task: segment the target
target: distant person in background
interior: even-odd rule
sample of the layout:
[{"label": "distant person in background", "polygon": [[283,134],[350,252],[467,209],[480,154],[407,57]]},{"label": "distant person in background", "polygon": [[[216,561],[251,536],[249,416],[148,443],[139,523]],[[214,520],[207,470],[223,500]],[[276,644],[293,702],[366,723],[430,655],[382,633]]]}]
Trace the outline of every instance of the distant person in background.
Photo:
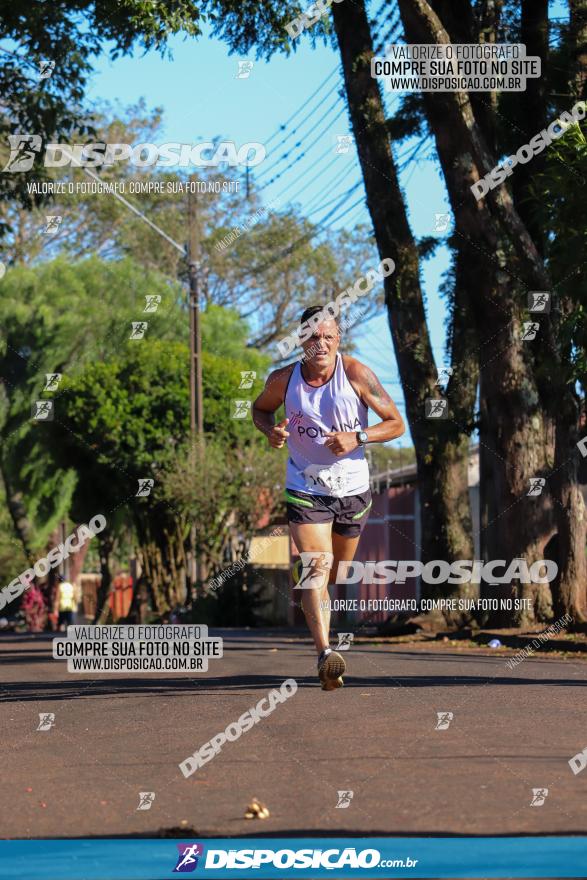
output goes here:
[{"label": "distant person in background", "polygon": [[73,615],[77,605],[76,591],[74,585],[68,581],[61,581],[58,587],[58,625],[60,630],[64,630],[73,623]]}]

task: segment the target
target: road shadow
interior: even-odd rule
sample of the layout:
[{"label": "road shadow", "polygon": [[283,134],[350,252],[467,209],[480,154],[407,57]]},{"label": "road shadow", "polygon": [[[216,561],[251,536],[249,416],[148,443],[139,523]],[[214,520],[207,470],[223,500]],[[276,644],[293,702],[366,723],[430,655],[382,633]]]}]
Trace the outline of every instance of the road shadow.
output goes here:
[{"label": "road shadow", "polygon": [[[189,696],[220,695],[262,692],[281,686],[285,676],[243,674],[200,678],[178,677],[94,679],[80,678],[73,680],[8,682],[0,686],[0,704],[18,701],[56,701],[97,697],[147,694],[151,696],[170,697],[184,693]],[[345,691],[356,689],[403,688],[431,689],[493,686],[510,688],[514,687],[535,686],[580,688],[587,686],[587,680],[560,678],[548,678],[540,679],[515,676],[469,676],[465,675],[403,676],[374,675],[370,676],[349,676],[345,681]],[[299,689],[312,689],[318,691],[316,676],[294,676]]]},{"label": "road shadow", "polygon": [[[469,834],[446,831],[430,831],[396,830],[392,836],[388,830],[373,830],[341,828],[318,829],[314,828],[266,830],[262,823],[256,825],[257,832],[233,835],[224,831],[222,834],[207,835],[190,826],[177,826],[127,834],[85,834],[81,836],[69,835],[65,838],[37,836],[29,839],[60,840],[149,839],[174,839],[181,841],[193,839],[204,840],[216,840],[224,837],[235,840],[260,839],[342,838],[350,841],[360,838],[384,838],[390,840],[406,838],[419,839],[486,839],[535,838],[553,837],[562,838],[582,837],[586,834],[584,829],[560,831],[538,832],[525,832],[521,835],[517,832],[494,834],[473,833]],[[19,838],[25,840],[30,838]]]}]

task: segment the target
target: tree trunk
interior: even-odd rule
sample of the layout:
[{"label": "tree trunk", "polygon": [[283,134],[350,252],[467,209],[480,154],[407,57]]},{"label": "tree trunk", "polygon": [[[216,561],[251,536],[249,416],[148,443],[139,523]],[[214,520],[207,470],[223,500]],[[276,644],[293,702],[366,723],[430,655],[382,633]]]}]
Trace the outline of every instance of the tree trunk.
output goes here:
[{"label": "tree trunk", "polygon": [[159,509],[150,509],[148,517],[136,515],[135,519],[142,567],[141,577],[148,586],[156,613],[161,616],[168,614],[176,605],[181,603],[184,598],[186,578],[186,562],[181,525],[171,518],[163,505]]},{"label": "tree trunk", "polygon": [[[512,559],[523,556],[529,564],[538,559],[549,535],[549,514],[547,496],[527,497],[531,477],[538,476],[547,466],[547,446],[538,393],[532,373],[531,359],[520,334],[520,309],[510,276],[504,271],[510,260],[516,260],[518,272],[525,272],[533,279],[545,277],[540,259],[527,232],[523,232],[524,247],[511,241],[512,232],[524,227],[507,193],[499,201],[500,209],[495,211],[486,199],[476,202],[470,191],[471,185],[493,165],[483,134],[476,122],[468,96],[462,93],[425,93],[424,98],[429,122],[433,132],[455,219],[456,233],[474,271],[470,278],[471,312],[474,316],[480,345],[482,412],[480,428],[481,488],[482,522],[487,532],[483,544],[487,559]],[[442,24],[425,0],[399,0],[408,43],[450,42]],[[533,600],[529,619],[549,614],[548,587],[539,586],[532,590],[521,588],[522,595]],[[510,584],[497,588],[489,584],[486,590],[491,597],[511,596]],[[492,615],[491,623],[511,623],[511,613]]]},{"label": "tree trunk", "polygon": [[112,552],[114,544],[114,539],[112,533],[108,527],[98,534],[101,581],[97,594],[95,617],[94,623],[98,622],[103,623],[108,617],[108,606],[107,604],[111,589],[112,579],[110,567],[110,556]]},{"label": "tree trunk", "polygon": [[[511,120],[519,137],[519,145],[526,143],[536,134],[548,125],[546,83],[549,48],[548,0],[522,0],[521,9],[521,31],[520,42],[526,46],[526,56],[540,56],[542,68],[540,77],[530,78],[526,81],[526,88],[516,103],[516,119]],[[512,178],[512,189],[516,208],[526,227],[541,254],[544,252],[545,236],[546,231],[538,212],[531,209],[531,205],[527,198],[527,190],[532,181],[543,169],[546,156],[546,151],[533,157],[532,162],[518,165]]]},{"label": "tree trunk", "polygon": [[[472,365],[460,375],[459,399],[463,417],[459,426],[454,420],[425,419],[425,399],[440,397],[435,364],[428,332],[420,282],[418,252],[409,224],[385,122],[385,116],[378,85],[370,74],[370,60],[373,54],[372,40],[364,1],[332,5],[332,13],[342,61],[349,111],[363,176],[367,200],[380,258],[391,257],[396,265],[395,272],[385,280],[385,298],[390,329],[405,397],[407,414],[416,452],[421,507],[422,543],[419,552],[424,562],[436,559],[451,561],[456,558],[470,558],[472,548],[468,492],[465,478],[468,443],[476,384],[476,373]],[[461,361],[474,346],[471,336],[461,338]],[[451,483],[451,474],[459,473],[461,477]],[[441,472],[446,477],[439,482],[438,476]]]},{"label": "tree trunk", "polygon": [[[446,110],[443,127],[445,135],[460,145],[460,152],[463,156],[466,169],[474,169],[476,180],[489,172],[497,163],[486,142],[483,133],[474,116],[471,101],[467,93],[461,92],[425,93],[425,100],[429,106],[433,100]],[[479,204],[484,203],[499,223],[517,255],[525,282],[531,286],[538,285],[545,290],[550,288],[548,276],[542,259],[515,207],[508,191],[503,184],[488,192]],[[398,0],[407,41],[443,45],[451,42],[447,31],[427,0]],[[476,244],[489,246],[493,233],[488,242],[484,237]],[[467,202],[477,205],[469,191]],[[489,248],[489,255],[496,253]]]},{"label": "tree trunk", "polygon": [[[437,422],[432,444],[419,472],[419,486],[424,480],[428,486],[424,496],[433,499],[432,515],[424,521],[439,530],[440,554],[437,558],[449,561],[474,558],[473,527],[468,482],[470,436],[474,428],[473,416],[478,379],[478,361],[476,337],[470,312],[468,289],[478,271],[478,257],[461,247],[456,253],[455,279],[452,308],[453,314],[450,337],[452,375],[446,387],[445,396],[448,402],[449,420]],[[471,613],[446,612],[444,616],[450,624],[462,624],[471,619]],[[458,596],[465,598],[477,596],[479,587],[472,582],[458,586]],[[446,595],[450,589],[428,584],[422,594],[426,597]],[[427,537],[423,543],[431,542],[433,538]]]},{"label": "tree trunk", "polygon": [[30,543],[32,527],[23,501],[22,493],[15,491],[12,486],[4,460],[0,457],[0,474],[4,486],[7,502],[8,509],[14,528],[16,534],[24,550],[25,556],[30,563],[35,562]]},{"label": "tree trunk", "polygon": [[587,0],[569,0],[570,20],[570,32],[574,47],[573,57],[574,63],[574,68],[572,80],[574,86],[573,90],[579,98],[584,98],[587,92]]},{"label": "tree trunk", "polygon": [[[579,439],[580,407],[574,388],[573,374],[562,369],[555,369],[554,387],[546,388],[545,395],[553,410],[556,423],[556,444],[552,488],[555,504],[559,573],[551,586],[556,615],[569,614],[574,620],[574,625],[579,627],[587,621],[587,569],[585,557],[586,519],[585,507],[578,477],[579,454],[576,445]],[[571,89],[578,98],[584,96],[587,79],[587,0],[571,0],[569,37],[573,50],[574,66],[571,79]],[[560,303],[556,303],[551,318],[551,337],[559,339],[558,326],[578,307],[571,296],[560,296]],[[561,349],[557,344],[555,351],[561,359],[570,360],[573,355],[569,344]]]},{"label": "tree trunk", "polygon": [[[516,558],[523,558],[529,565],[544,557],[545,546],[552,533],[552,504],[548,490],[539,495],[528,495],[531,478],[548,473],[547,459],[549,448],[539,398],[514,340],[500,359],[481,371],[483,410],[480,432],[482,441],[483,506],[487,520],[484,547],[486,560],[504,559],[507,563]],[[520,624],[547,619],[552,615],[548,585],[536,584],[520,584],[517,591],[520,598],[528,600],[531,607],[514,616]],[[509,584],[488,585],[484,591],[488,597],[507,598],[514,594]],[[513,614],[499,611],[490,615],[490,625],[511,625]]]},{"label": "tree trunk", "polygon": [[[51,568],[44,578],[37,579],[37,585],[43,594],[48,610],[48,628],[55,630],[58,624],[58,586],[60,579],[57,568]],[[45,556],[54,548],[57,547],[62,537],[61,524],[50,535],[45,548]]]},{"label": "tree trunk", "polygon": [[90,542],[88,541],[74,554],[69,557],[69,577],[71,582],[74,583],[79,577],[83,569],[88,550],[89,550]]},{"label": "tree trunk", "polygon": [[[453,43],[496,43],[497,30],[501,14],[501,0],[481,0],[476,5],[474,14],[471,0],[431,0],[430,5],[440,20]],[[476,121],[480,128],[491,152],[498,153],[494,112],[497,105],[497,92],[470,93],[470,99]]]},{"label": "tree trunk", "polygon": [[578,479],[579,454],[576,445],[580,435],[577,427],[579,423],[579,407],[575,404],[570,413],[563,411],[557,425],[555,463],[553,481],[553,489],[555,501],[555,515],[558,537],[557,545],[559,570],[555,581],[551,584],[555,615],[559,617],[568,614],[573,618],[573,625],[579,626],[587,621],[587,607],[586,598],[587,576],[585,557],[586,520],[585,507]]}]

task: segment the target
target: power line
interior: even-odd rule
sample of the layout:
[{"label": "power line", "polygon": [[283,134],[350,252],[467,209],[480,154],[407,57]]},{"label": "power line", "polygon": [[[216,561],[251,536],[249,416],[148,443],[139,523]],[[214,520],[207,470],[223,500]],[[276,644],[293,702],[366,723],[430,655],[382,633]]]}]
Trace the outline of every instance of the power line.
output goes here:
[{"label": "power line", "polygon": [[[322,210],[327,207],[335,201],[340,198],[340,195],[336,195],[329,200],[318,206],[310,211],[306,211],[306,215],[309,216],[317,212]],[[353,191],[362,184],[362,180],[358,180],[353,187],[345,192],[349,193]]]},{"label": "power line", "polygon": [[[322,154],[312,161],[310,165],[298,174],[300,175],[284,188],[280,194],[279,198],[289,189],[300,182],[305,176],[315,170],[316,167],[326,158],[330,155],[332,155],[332,150],[329,146]],[[312,178],[312,182],[318,176],[323,173],[323,169],[319,168],[317,174]],[[270,184],[266,184],[261,190],[266,189]],[[307,188],[308,183],[304,188]]]},{"label": "power line", "polygon": [[[344,165],[341,169],[336,169],[333,178],[329,179],[321,189],[311,197],[310,201],[304,206],[305,212],[311,213],[316,210],[311,207],[313,203],[320,200],[324,193],[331,193],[334,183],[341,174],[350,170],[357,161],[356,153],[354,153],[349,162]],[[294,186],[311,170],[313,170],[314,164],[318,163],[327,156],[331,154],[331,148],[327,148],[327,150],[316,159],[311,169],[308,169],[284,188],[277,198],[281,198],[284,194]],[[317,172],[296,194],[297,197],[303,192],[324,172],[319,168]],[[397,161],[403,162],[405,156],[408,156],[407,162],[411,161],[412,157],[416,151],[412,147],[408,147],[405,152],[397,157]]]},{"label": "power line", "polygon": [[[315,175],[308,180],[304,186],[299,189],[296,189],[295,196],[296,201],[318,178],[322,178],[324,174],[324,167],[319,167]],[[296,186],[309,170],[313,170],[315,166],[313,164],[312,169],[307,170],[285,187],[277,197],[277,199],[281,199],[286,192],[294,186]],[[319,191],[320,197],[327,189],[330,190],[330,180],[328,185],[327,183],[324,188]],[[316,198],[316,194],[311,197],[310,203],[305,204],[306,211],[311,202]],[[338,171],[332,180],[333,183],[338,177]],[[321,156],[316,162],[317,163],[325,156]]]},{"label": "power line", "polygon": [[[273,151],[277,151],[289,141],[305,124],[324,104],[334,92],[338,92],[338,82],[332,88],[324,97],[319,100],[315,107],[311,109],[292,131],[287,134],[273,147]],[[303,104],[301,110],[306,106]]]},{"label": "power line", "polygon": [[[405,165],[409,163],[416,154],[421,145],[420,142],[415,149],[410,147],[402,154],[397,157],[397,161],[402,164],[398,165],[401,171]],[[321,198],[323,193],[332,191],[332,185],[330,180],[318,193],[314,195],[304,207],[306,213],[314,213],[316,209],[309,208],[313,202]],[[344,166],[345,170],[349,168],[356,162],[357,158],[356,153],[347,165]],[[302,192],[320,173],[319,173],[299,191]],[[410,154],[404,163],[404,158],[409,152]],[[290,188],[294,185],[295,181],[287,187]],[[337,169],[335,177],[340,173]]]},{"label": "power line", "polygon": [[[274,151],[284,144],[303,127],[308,120],[313,116],[316,111],[321,108],[329,97],[336,91],[338,91],[338,87],[336,84],[327,94],[325,97],[320,100],[314,109],[309,111],[302,121],[274,147]],[[330,110],[340,100],[340,96],[337,93],[335,100],[329,109]],[[302,134],[302,140],[299,141],[290,148],[290,151],[301,144],[304,136]],[[263,170],[263,174],[268,173],[273,166],[269,166],[271,168]],[[289,154],[289,153],[283,155],[280,159]],[[325,114],[322,112],[322,119]]]},{"label": "power line", "polygon": [[[359,199],[351,205],[339,216],[334,218],[329,226],[324,228],[332,229],[332,225],[336,222],[338,222],[348,213],[352,210],[359,204],[364,201],[365,196],[361,195]],[[323,225],[326,220],[329,219],[330,215],[326,215],[328,216],[322,221],[320,225]],[[333,213],[337,209],[333,209]],[[356,187],[352,188],[356,190]]]},{"label": "power line", "polygon": [[347,191],[339,202],[339,204],[332,209],[315,228],[312,232],[304,234],[273,258],[265,263],[254,267],[244,272],[235,282],[235,284],[242,283],[249,275],[257,276],[263,273],[291,254],[301,246],[309,241],[317,235],[326,221],[336,212],[343,203],[344,199],[352,193],[360,185],[360,181]]},{"label": "power line", "polygon": [[[237,283],[244,280],[247,276],[252,274],[257,275],[263,273],[289,255],[323,231],[333,229],[333,223],[337,223],[351,211],[361,204],[361,210],[365,209],[364,199],[365,195],[363,194],[340,214],[338,213],[347,198],[363,183],[359,180],[343,194],[337,205],[328,212],[324,218],[316,223],[316,227],[312,232],[300,237],[272,260],[243,274]],[[415,156],[427,138],[423,137],[413,149],[407,159],[398,167],[398,171],[403,169]],[[332,199],[310,212],[315,213],[327,207],[335,199]],[[326,225],[329,219],[331,224]]]},{"label": "power line", "polygon": [[[359,218],[365,213],[366,209],[366,205],[362,204],[359,208],[358,211],[356,211],[354,215],[350,217],[347,221],[348,225],[352,226],[356,225]],[[365,220],[371,222],[370,214],[368,218],[364,218]]]},{"label": "power line", "polygon": [[[418,151],[422,146],[426,138],[422,138],[413,150],[408,158],[398,166],[398,171],[400,171],[416,156]],[[341,215],[331,222],[337,222],[366,197],[364,195]],[[356,189],[362,182],[362,180],[346,192],[349,194]],[[315,214],[315,211],[311,212]],[[315,210],[320,210],[319,208]]]},{"label": "power line", "polygon": [[312,94],[292,115],[286,122],[279,126],[279,127],[268,139],[265,143],[266,146],[282,131],[286,129],[287,127],[294,119],[321,90],[332,77],[333,75],[338,74],[338,68],[334,68],[331,72],[316,90]]},{"label": "power line", "polygon": [[[313,162],[311,167],[307,169],[299,175],[300,176],[286,186],[276,198],[279,199],[293,186],[298,183],[305,175],[311,171],[327,156],[332,154],[331,148],[328,148],[324,153]],[[324,173],[322,168],[319,168],[317,172],[301,189],[296,192],[296,198],[303,192],[319,177]],[[319,191],[323,193],[326,189],[330,189],[329,185],[326,185],[324,189]],[[343,167],[347,168],[351,163],[349,163]],[[335,177],[340,173],[337,169]],[[352,157],[352,161],[355,162],[355,157]],[[313,196],[312,201],[314,200],[315,196]]]},{"label": "power line", "polygon": [[[276,167],[288,159],[295,150],[303,145],[303,138],[299,140],[268,167],[259,174],[257,179],[261,180]],[[307,152],[320,138],[325,130],[330,127],[335,120],[331,120],[325,127],[315,141],[308,147],[302,153],[292,164],[294,164],[302,158]],[[324,114],[323,121],[335,109],[340,100],[338,96],[335,100]],[[276,175],[264,184],[265,186],[269,185],[281,175]],[[342,111],[341,109],[335,118],[339,116]]]}]

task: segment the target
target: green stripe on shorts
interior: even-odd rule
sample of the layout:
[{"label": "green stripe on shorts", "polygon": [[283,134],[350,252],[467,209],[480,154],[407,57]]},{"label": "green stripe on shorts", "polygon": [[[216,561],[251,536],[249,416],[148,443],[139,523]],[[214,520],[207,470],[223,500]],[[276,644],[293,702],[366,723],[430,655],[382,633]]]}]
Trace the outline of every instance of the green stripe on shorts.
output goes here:
[{"label": "green stripe on shorts", "polygon": [[292,495],[285,489],[285,497],[288,502],[301,506],[313,508],[314,506],[311,502],[305,499],[302,499]]},{"label": "green stripe on shorts", "polygon": [[372,505],[372,500],[371,500],[364,510],[356,514],[351,519],[356,520],[361,518],[365,515],[364,514],[368,512]]}]

